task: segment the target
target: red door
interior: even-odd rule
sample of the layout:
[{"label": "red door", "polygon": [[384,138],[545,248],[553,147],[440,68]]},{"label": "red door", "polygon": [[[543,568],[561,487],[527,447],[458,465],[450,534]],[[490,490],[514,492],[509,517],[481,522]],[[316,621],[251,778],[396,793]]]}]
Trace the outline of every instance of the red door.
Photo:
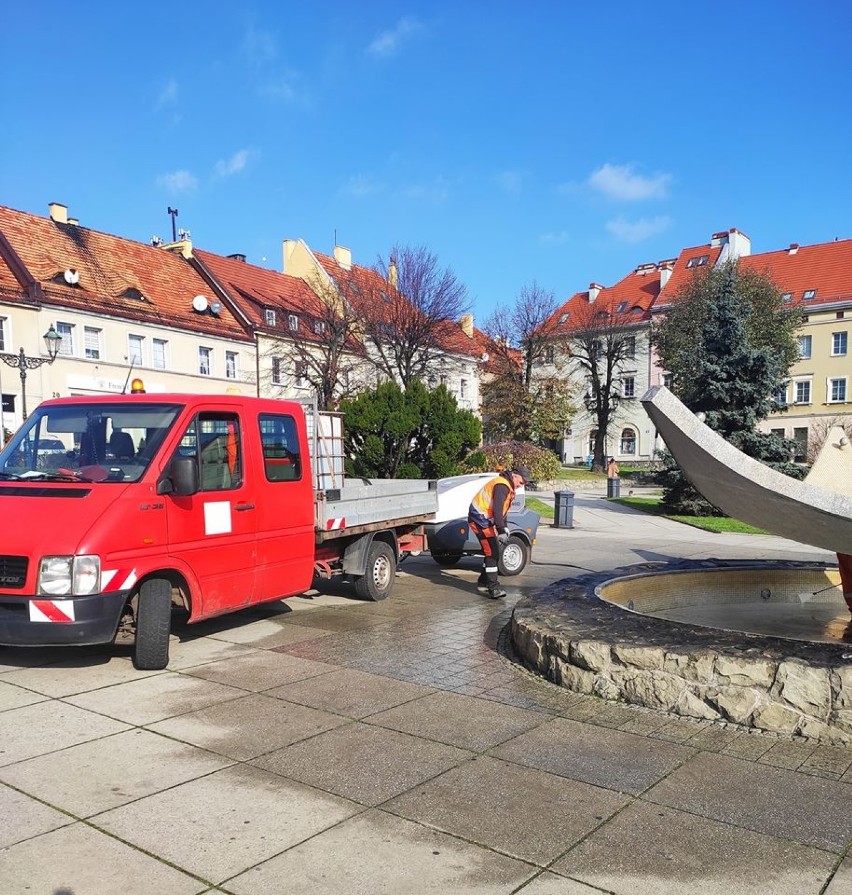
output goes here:
[{"label": "red door", "polygon": [[247,605],[252,599],[255,587],[257,555],[257,513],[250,464],[246,463],[245,434],[238,413],[223,410],[199,412],[185,430],[176,453],[194,458],[198,464],[200,491],[189,497],[170,496],[166,498],[166,507],[170,554],[187,564],[194,572],[200,584],[200,594],[193,594],[193,619],[226,612]]}]

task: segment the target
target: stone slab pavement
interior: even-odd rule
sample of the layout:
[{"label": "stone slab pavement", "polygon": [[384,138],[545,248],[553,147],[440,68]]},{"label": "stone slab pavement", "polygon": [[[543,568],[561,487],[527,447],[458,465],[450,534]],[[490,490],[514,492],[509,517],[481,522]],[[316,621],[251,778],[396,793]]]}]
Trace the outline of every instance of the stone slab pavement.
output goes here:
[{"label": "stone slab pavement", "polygon": [[411,893],[523,893],[527,895],[716,895],[851,895],[852,751],[750,733],[571,694],[516,667],[504,653],[502,632],[518,597],[560,579],[640,561],[688,558],[777,558],[831,561],[831,555],[775,537],[710,534],[610,504],[595,492],[576,492],[574,530],[542,527],[531,566],[508,584],[509,598],[494,602],[476,593],[477,559],[463,559],[455,569],[440,569],[427,555],[405,562],[390,600],[362,603],[341,586],[181,629],[173,639],[171,665],[162,673],[136,673],[124,647],[48,650],[0,649],[0,891],[5,895],[92,895],[223,892],[235,895]]}]

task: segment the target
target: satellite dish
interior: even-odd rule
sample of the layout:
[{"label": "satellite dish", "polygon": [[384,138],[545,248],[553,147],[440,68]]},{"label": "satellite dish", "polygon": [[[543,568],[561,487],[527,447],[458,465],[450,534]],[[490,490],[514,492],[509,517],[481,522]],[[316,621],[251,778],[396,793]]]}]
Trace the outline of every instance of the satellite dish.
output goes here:
[{"label": "satellite dish", "polygon": [[215,301],[210,304],[210,312],[217,316],[221,313],[222,307],[221,302]]},{"label": "satellite dish", "polygon": [[192,306],[195,311],[201,313],[207,310],[208,306],[208,301],[206,297],[202,295],[196,295],[192,300]]},{"label": "satellite dish", "polygon": [[76,269],[71,268],[64,270],[64,278],[66,282],[70,285],[77,285],[79,282],[79,273]]}]

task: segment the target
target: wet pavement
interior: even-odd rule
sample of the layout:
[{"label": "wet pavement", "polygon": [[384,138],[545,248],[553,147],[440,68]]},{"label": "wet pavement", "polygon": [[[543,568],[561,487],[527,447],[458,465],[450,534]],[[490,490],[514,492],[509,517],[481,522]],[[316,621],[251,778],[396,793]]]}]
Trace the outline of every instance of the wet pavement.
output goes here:
[{"label": "wet pavement", "polygon": [[532,566],[507,584],[508,599],[491,602],[475,591],[478,561],[463,559],[455,570],[440,569],[426,556],[406,561],[390,600],[365,604],[344,589],[253,609],[179,631],[167,672],[136,673],[122,647],[54,651],[0,649],[0,892],[45,895],[168,893],[515,893],[538,895],[749,893],[850,895],[852,750],[756,734],[572,694],[525,672],[507,654],[504,629],[517,598],[562,578],[655,559],[768,558],[831,561],[830,554],[773,537],[709,534],[608,503],[595,493],[577,493],[574,530],[541,529]]}]

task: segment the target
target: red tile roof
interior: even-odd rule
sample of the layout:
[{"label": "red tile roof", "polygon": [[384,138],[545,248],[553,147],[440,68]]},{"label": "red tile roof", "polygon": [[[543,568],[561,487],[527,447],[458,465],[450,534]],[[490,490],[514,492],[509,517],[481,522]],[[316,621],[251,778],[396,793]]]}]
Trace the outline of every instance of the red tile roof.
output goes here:
[{"label": "red tile roof", "polygon": [[712,246],[706,245],[682,249],[674,262],[670,278],[659,294],[656,304],[660,306],[668,304],[675,299],[680,291],[690,279],[695,270],[705,267],[711,267],[716,264],[723,250],[723,245]]},{"label": "red tile roof", "polygon": [[[218,315],[193,311],[192,300],[197,294],[213,299],[208,283],[181,257],[170,251],[92,230],[76,224],[61,224],[50,219],[0,206],[0,230],[29,273],[42,287],[44,304],[124,318],[154,325],[186,330],[248,342],[251,338],[226,306]],[[0,264],[0,287],[4,301],[26,301],[25,293],[6,262]],[[79,277],[77,285],[68,285],[63,275],[66,270],[74,270]]]}]

